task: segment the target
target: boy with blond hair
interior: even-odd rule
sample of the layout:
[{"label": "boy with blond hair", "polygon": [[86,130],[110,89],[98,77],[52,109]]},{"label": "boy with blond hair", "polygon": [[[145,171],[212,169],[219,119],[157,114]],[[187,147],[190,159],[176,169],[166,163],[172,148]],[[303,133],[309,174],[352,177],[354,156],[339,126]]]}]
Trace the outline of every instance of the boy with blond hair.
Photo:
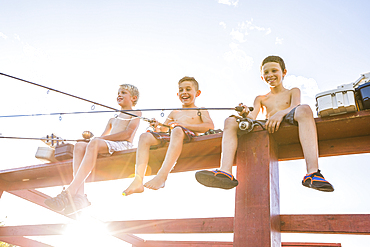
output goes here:
[{"label": "boy with blond hair", "polygon": [[[324,178],[319,169],[318,164],[318,143],[316,127],[312,111],[308,105],[302,105],[300,101],[301,94],[300,89],[296,88],[288,89],[284,88],[282,83],[284,78],[287,73],[283,59],[277,56],[268,56],[263,61],[261,67],[261,78],[270,86],[270,90],[269,94],[257,96],[254,102],[254,111],[249,111],[248,107],[243,105],[243,110],[240,114],[255,120],[261,109],[266,113],[266,129],[271,133],[278,131],[280,125],[283,121],[298,126],[299,138],[302,148],[306,164],[307,173],[302,180],[302,185],[316,190],[330,192],[334,191],[333,186]],[[220,169],[212,171],[203,170],[196,173],[196,178],[198,182],[208,187],[214,187],[226,189],[230,189],[238,185],[238,181],[232,176],[232,167],[237,147],[237,133],[239,130],[235,117],[229,117],[225,121],[222,143],[222,153]]]},{"label": "boy with blond hair", "polygon": [[[210,117],[208,111],[204,110],[175,110],[170,113],[162,126],[154,118],[152,124],[155,130],[141,134],[138,145],[136,156],[135,176],[134,180],[122,194],[125,196],[135,193],[140,193],[144,191],[144,187],[155,190],[157,190],[164,187],[168,175],[175,164],[182,151],[183,142],[189,142],[194,137],[209,130],[214,128],[213,122]],[[198,82],[192,77],[183,77],[178,83],[179,90],[177,94],[182,104],[182,108],[196,108],[195,104],[195,100],[200,94]],[[148,162],[149,158],[149,151],[151,146],[159,147],[164,145],[169,142],[167,153],[160,169],[155,177],[143,185],[143,180]],[[164,125],[170,126],[170,128],[163,126]]]},{"label": "boy with blond hair", "polygon": [[[67,215],[74,213],[86,207],[91,205],[84,193],[84,182],[95,166],[98,154],[110,155],[117,151],[120,151],[132,148],[132,142],[139,125],[140,119],[133,117],[121,112],[116,118],[111,118],[108,123],[102,135],[102,136],[92,139],[89,143],[83,142],[77,142],[74,148],[73,161],[73,172],[74,178],[66,190],[63,189],[62,193],[53,198],[46,199],[45,204],[54,210],[61,211]],[[139,91],[135,86],[128,84],[121,84],[118,91],[117,102],[122,111],[128,110],[132,110],[132,107],[136,105],[139,97]],[[141,112],[135,110],[132,114],[141,117]]]}]

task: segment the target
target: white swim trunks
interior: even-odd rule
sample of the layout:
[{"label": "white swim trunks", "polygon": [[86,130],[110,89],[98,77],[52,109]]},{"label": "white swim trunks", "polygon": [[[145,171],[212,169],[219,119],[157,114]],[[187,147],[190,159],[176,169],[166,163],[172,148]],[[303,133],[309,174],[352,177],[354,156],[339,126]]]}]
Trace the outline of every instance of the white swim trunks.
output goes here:
[{"label": "white swim trunks", "polygon": [[113,152],[115,152],[129,149],[133,148],[133,146],[131,142],[125,141],[114,141],[104,140],[108,146],[109,154],[113,154]]}]

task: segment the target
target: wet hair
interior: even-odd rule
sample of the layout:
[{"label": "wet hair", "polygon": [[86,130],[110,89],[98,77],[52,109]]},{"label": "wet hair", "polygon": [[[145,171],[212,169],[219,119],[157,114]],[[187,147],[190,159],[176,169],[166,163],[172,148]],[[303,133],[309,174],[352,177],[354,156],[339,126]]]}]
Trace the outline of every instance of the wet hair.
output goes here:
[{"label": "wet hair", "polygon": [[137,87],[133,85],[129,84],[123,84],[119,86],[121,87],[120,88],[127,90],[131,95],[132,96],[137,96],[137,99],[133,102],[133,106],[135,106],[137,104],[139,97],[139,91]]},{"label": "wet hair", "polygon": [[262,62],[260,69],[262,72],[262,69],[263,65],[270,62],[274,62],[279,64],[283,72],[284,72],[285,68],[286,69],[284,61],[281,57],[277,56],[269,56],[265,58]]},{"label": "wet hair", "polygon": [[199,89],[199,85],[197,81],[196,81],[194,77],[190,77],[186,76],[181,79],[180,80],[178,83],[179,86],[180,84],[181,83],[185,81],[189,81],[192,82],[194,86],[196,91],[200,90]]}]

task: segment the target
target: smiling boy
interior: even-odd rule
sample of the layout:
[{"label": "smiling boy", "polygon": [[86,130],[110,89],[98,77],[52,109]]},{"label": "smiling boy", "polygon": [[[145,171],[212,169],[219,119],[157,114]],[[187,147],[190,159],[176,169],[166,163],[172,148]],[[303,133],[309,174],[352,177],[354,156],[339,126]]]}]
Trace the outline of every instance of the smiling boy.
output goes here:
[{"label": "smiling boy", "polygon": [[[289,90],[283,87],[282,81],[287,73],[283,59],[277,56],[269,56],[264,59],[261,66],[261,78],[270,86],[270,92],[265,95],[257,96],[254,102],[254,110],[250,112],[247,106],[243,106],[244,110],[240,114],[246,114],[247,117],[255,120],[261,109],[266,113],[267,122],[266,123],[266,129],[271,133],[277,132],[282,121],[298,126],[299,134],[299,138],[302,148],[306,164],[307,173],[302,180],[302,185],[311,188],[322,191],[330,192],[334,190],[333,186],[325,179],[318,168],[318,144],[316,127],[311,108],[307,105],[301,105],[300,102],[301,93],[299,88],[293,88]],[[200,171],[196,173],[196,180],[207,187],[214,187],[226,189],[230,189],[238,185],[238,181],[232,176],[232,167],[237,147],[237,132],[239,131],[238,124],[235,120],[235,117],[228,117],[225,121],[222,143],[222,150],[221,165],[219,170],[209,171]]]},{"label": "smiling boy", "polygon": [[[102,135],[102,136],[92,139],[89,143],[83,142],[77,142],[74,147],[73,162],[73,179],[67,189],[62,191],[62,193],[53,198],[46,199],[45,204],[54,210],[61,211],[67,215],[74,213],[86,207],[91,205],[84,193],[84,182],[95,166],[98,154],[110,155],[114,152],[132,148],[132,142],[139,125],[140,119],[138,118],[134,118],[121,112],[116,118],[111,118],[108,123]],[[128,84],[124,84],[119,87],[117,101],[122,110],[132,110],[132,107],[136,105],[139,97],[139,91],[135,86]],[[131,114],[141,116],[141,111],[135,111]]]},{"label": "smiling boy", "polygon": [[[134,180],[130,185],[122,194],[125,196],[135,193],[140,193],[144,191],[144,187],[155,190],[157,190],[164,187],[169,173],[175,164],[182,151],[183,142],[189,142],[194,137],[209,130],[215,128],[207,110],[174,110],[169,115],[163,125],[171,126],[171,130],[167,127],[160,125],[154,118],[152,125],[155,131],[146,132],[141,135],[139,141],[136,156],[135,176]],[[183,77],[178,83],[178,96],[182,104],[182,108],[196,108],[195,104],[195,100],[200,94],[198,82],[192,77]],[[150,147],[160,147],[169,142],[167,153],[160,169],[155,177],[143,185],[143,181],[149,158],[149,153]]]}]

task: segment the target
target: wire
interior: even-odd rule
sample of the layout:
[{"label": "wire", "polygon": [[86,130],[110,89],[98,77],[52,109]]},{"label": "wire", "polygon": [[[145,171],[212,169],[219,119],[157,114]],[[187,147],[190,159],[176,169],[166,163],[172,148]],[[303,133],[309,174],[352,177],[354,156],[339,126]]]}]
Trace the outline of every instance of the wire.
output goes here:
[{"label": "wire", "polygon": [[57,142],[72,141],[84,141],[84,139],[75,139],[77,140],[72,139],[68,139],[54,138],[55,139],[49,138],[41,138],[25,137],[14,137],[4,136],[0,136],[0,139],[15,139],[32,140],[38,140],[53,141]]},{"label": "wire", "polygon": [[15,117],[31,117],[46,116],[61,115],[78,114],[96,113],[112,113],[116,111],[90,111],[88,112],[70,112],[52,113],[48,113],[30,114],[12,115],[6,115],[0,116],[0,118]]},{"label": "wire", "polygon": [[[1,75],[18,80],[37,86],[53,91],[72,97],[97,105],[119,112],[141,119],[150,123],[154,122],[153,121],[149,119],[144,117],[138,116],[127,111],[119,110],[112,107],[108,106],[80,97],[67,93],[58,90],[45,86],[26,80],[9,75],[0,72],[0,76]],[[173,110],[196,110],[200,111],[201,110],[205,110],[205,108],[170,108]],[[223,108],[223,110],[233,110],[242,111],[243,109],[242,107],[238,106],[234,108]],[[147,109],[150,110],[161,110],[163,111],[165,109]],[[169,128],[171,127],[163,124],[159,124],[161,125]],[[214,109],[222,109],[220,108],[208,108],[209,110]],[[254,107],[250,107],[249,108],[252,112],[253,108]]]},{"label": "wire", "polygon": [[[30,114],[10,115],[4,115],[0,116],[0,118],[15,117],[26,117],[43,116],[62,115],[79,114],[100,113],[113,113],[118,111],[82,111],[80,112],[70,112],[50,113],[46,113]],[[179,110],[199,110],[197,111],[204,110],[233,110],[240,111],[239,107],[231,108],[208,108],[204,107],[206,108],[167,108],[147,109],[126,110],[124,110],[128,112],[131,111],[160,111]],[[250,110],[254,108],[253,107],[249,107]]]},{"label": "wire", "polygon": [[97,105],[113,110],[119,112],[124,113],[131,116],[140,118],[141,119],[148,121],[149,119],[142,117],[136,115],[125,111],[116,109],[112,107],[101,104],[93,101],[89,100],[70,94],[64,92],[48,87],[38,84],[22,79],[12,76],[5,74],[0,72],[0,75],[6,76],[11,78],[25,82],[33,85],[37,86],[53,91],[69,96],[75,98],[91,103]]}]

